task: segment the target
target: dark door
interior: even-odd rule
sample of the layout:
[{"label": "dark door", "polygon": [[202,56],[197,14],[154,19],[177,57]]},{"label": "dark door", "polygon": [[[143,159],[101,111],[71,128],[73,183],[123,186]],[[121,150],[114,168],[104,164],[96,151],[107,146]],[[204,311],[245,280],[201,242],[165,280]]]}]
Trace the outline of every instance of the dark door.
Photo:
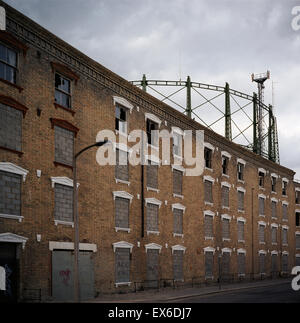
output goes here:
[{"label": "dark door", "polygon": [[19,276],[19,263],[16,256],[17,244],[11,243],[0,243],[0,266],[5,269],[5,281],[6,291],[0,291],[0,302],[16,302],[18,298]]}]

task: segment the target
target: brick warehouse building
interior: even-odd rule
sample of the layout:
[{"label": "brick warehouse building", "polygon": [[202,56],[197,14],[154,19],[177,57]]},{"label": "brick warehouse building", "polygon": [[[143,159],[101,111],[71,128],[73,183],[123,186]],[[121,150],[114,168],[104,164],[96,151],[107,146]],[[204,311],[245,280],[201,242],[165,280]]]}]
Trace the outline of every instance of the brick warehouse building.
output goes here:
[{"label": "brick warehouse building", "polygon": [[[6,9],[6,31],[0,31],[0,265],[5,271],[9,287],[6,293],[0,291],[1,299],[11,296],[20,300],[31,297],[38,290],[42,300],[68,300],[73,298],[74,224],[72,214],[72,193],[73,189],[72,158],[74,152],[94,143],[98,132],[103,129],[112,129],[120,136],[135,129],[165,129],[174,133],[174,138],[182,135],[182,130],[205,130],[205,170],[202,176],[186,177],[184,167],[160,165],[160,161],[148,154],[149,166],[99,166],[96,161],[96,150],[88,150],[78,161],[80,241],[80,281],[82,298],[91,298],[98,294],[133,290],[137,287],[155,285],[160,281],[164,287],[169,284],[187,284],[193,281],[216,280],[220,275],[237,279],[252,275],[256,277],[290,273],[291,268],[300,261],[300,185],[293,180],[295,172],[263,158],[229,141],[144,92],[81,53],[0,0],[0,5]],[[120,158],[128,155],[128,148],[117,144]],[[183,149],[174,142],[174,150],[179,156]]]}]

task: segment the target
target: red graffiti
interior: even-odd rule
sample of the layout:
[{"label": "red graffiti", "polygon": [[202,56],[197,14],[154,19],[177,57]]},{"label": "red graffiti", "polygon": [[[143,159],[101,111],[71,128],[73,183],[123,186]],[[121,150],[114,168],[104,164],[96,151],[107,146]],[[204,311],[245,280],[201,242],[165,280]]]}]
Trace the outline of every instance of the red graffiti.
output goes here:
[{"label": "red graffiti", "polygon": [[59,273],[60,277],[64,278],[63,279],[63,282],[67,287],[70,279],[70,277],[71,271],[68,269],[64,270],[61,270]]}]

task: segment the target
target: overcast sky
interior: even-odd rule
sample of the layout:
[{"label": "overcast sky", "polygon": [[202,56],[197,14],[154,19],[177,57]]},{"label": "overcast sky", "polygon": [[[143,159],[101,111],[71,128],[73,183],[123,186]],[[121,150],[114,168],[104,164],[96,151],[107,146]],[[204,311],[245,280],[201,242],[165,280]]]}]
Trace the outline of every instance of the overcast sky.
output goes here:
[{"label": "overcast sky", "polygon": [[[294,31],[291,26],[293,6],[300,5],[300,0],[132,0],[4,0],[9,4],[61,38],[111,70],[128,80],[139,80],[145,73],[148,79],[159,79],[172,80],[185,79],[189,74],[194,82],[209,83],[224,86],[225,82],[229,82],[231,87],[242,92],[252,94],[257,88],[250,78],[250,74],[271,71],[271,80],[266,82],[265,104],[271,104],[273,99],[278,123],[281,164],[296,171],[296,178],[300,178],[300,31]],[[274,90],[272,97],[272,81]]]}]

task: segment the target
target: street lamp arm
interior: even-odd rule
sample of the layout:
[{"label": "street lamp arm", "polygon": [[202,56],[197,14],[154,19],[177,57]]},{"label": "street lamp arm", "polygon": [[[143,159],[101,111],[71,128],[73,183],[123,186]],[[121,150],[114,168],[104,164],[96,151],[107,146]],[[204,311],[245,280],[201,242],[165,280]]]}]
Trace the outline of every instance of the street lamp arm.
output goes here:
[{"label": "street lamp arm", "polygon": [[98,142],[87,147],[86,147],[77,153],[75,154],[74,158],[77,159],[77,157],[87,150],[94,147],[102,147],[100,146],[104,145],[108,143],[108,140],[103,140],[105,141]]}]

